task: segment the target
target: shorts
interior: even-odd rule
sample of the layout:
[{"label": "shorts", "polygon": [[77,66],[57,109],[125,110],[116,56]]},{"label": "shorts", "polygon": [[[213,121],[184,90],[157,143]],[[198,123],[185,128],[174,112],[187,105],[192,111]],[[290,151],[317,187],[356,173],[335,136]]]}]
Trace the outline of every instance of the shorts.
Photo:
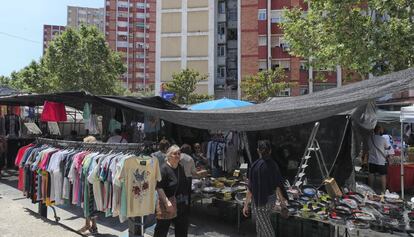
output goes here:
[{"label": "shorts", "polygon": [[383,165],[371,164],[370,162],[369,167],[369,173],[373,174],[377,174],[376,173],[380,175],[387,175],[387,165]]}]

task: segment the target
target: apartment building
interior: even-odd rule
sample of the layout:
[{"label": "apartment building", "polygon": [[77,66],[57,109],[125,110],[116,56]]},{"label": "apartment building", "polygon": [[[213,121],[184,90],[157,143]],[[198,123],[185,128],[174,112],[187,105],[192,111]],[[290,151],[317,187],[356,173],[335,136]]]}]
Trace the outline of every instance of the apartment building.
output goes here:
[{"label": "apartment building", "polygon": [[154,86],[155,70],[155,31],[156,15],[155,8],[156,4],[155,0],[105,0],[105,37],[110,47],[121,54],[127,68],[127,72],[121,77],[124,86],[132,91],[152,90]]},{"label": "apartment building", "polygon": [[163,83],[170,81],[173,74],[187,68],[196,70],[202,74],[207,76],[207,80],[198,83],[196,93],[214,95],[214,90],[215,78],[217,70],[216,63],[216,31],[217,29],[216,24],[217,0],[157,0],[156,3],[156,53],[155,62],[156,66],[155,81],[155,90],[156,94],[160,94]]},{"label": "apartment building", "polygon": [[[283,22],[283,9],[298,6],[306,11],[308,7],[303,0],[291,0],[287,1],[283,0],[239,0],[240,24],[240,32],[239,30],[241,44],[240,51],[240,60],[239,79],[256,73],[261,70],[266,70],[270,68],[280,67],[284,68],[290,81],[298,83],[296,87],[282,92],[279,96],[295,95],[299,95],[339,86],[341,85],[342,72],[340,68],[328,70],[315,71],[306,67],[306,60],[289,55],[289,44],[283,39],[283,32],[279,24]],[[314,79],[322,75],[325,81],[315,81]]]},{"label": "apartment building", "polygon": [[65,26],[53,25],[43,25],[43,54],[45,54],[46,50],[48,47],[51,41],[57,36],[61,34],[65,30]]},{"label": "apartment building", "polygon": [[104,32],[104,25],[105,27],[104,20],[105,22],[104,13],[104,8],[92,8],[84,7],[68,6],[67,9],[67,26],[70,27],[79,28],[82,24],[87,25],[93,25],[97,27],[101,32]]}]

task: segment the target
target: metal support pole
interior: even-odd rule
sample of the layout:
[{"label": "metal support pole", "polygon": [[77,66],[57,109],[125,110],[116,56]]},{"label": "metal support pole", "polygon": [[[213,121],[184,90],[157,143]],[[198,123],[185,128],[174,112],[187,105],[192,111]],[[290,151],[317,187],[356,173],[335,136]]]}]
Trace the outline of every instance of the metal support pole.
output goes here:
[{"label": "metal support pole", "polygon": [[47,218],[47,206],[41,202],[38,205],[38,214],[43,217],[46,218]]},{"label": "metal support pole", "polygon": [[401,148],[400,161],[400,165],[401,173],[400,171],[401,177],[401,196],[404,201],[404,148],[403,131],[403,121],[401,121]]}]

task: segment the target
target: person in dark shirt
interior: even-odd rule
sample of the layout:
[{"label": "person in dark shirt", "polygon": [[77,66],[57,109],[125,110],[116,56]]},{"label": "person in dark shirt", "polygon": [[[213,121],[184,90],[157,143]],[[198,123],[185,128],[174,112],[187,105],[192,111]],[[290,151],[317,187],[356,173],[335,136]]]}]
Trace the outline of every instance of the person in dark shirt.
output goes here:
[{"label": "person in dark shirt", "polygon": [[159,197],[159,199],[167,209],[172,207],[171,198],[175,196],[177,207],[177,216],[172,219],[158,219],[155,229],[154,237],[166,237],[171,223],[174,223],[175,227],[175,236],[186,237],[188,233],[188,210],[189,206],[188,201],[188,196],[187,179],[183,167],[179,164],[181,155],[180,149],[177,145],[173,145],[167,150],[166,157],[167,157],[166,162],[163,163],[160,168],[162,179],[157,185],[157,190]]},{"label": "person in dark shirt", "polygon": [[252,201],[253,210],[256,216],[256,226],[257,236],[264,237],[271,237],[275,236],[275,233],[271,223],[270,217],[271,211],[275,205],[277,199],[279,202],[282,209],[282,216],[286,217],[287,211],[286,203],[287,197],[286,191],[283,185],[283,180],[280,174],[279,168],[276,162],[271,158],[271,145],[269,140],[262,140],[258,142],[258,149],[259,159],[254,162],[250,168],[249,177],[248,190],[243,210],[243,213],[247,218],[249,210],[248,204]]}]

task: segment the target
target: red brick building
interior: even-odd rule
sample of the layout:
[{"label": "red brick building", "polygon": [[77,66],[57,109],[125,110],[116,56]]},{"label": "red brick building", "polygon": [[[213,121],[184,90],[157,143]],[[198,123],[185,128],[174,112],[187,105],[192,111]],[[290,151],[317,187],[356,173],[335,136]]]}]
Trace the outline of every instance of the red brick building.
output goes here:
[{"label": "red brick building", "polygon": [[110,47],[114,50],[121,53],[123,60],[127,67],[127,71],[121,78],[124,86],[132,91],[140,91],[152,88],[154,84],[155,54],[155,7],[156,5],[155,0],[105,0],[105,37]]},{"label": "red brick building", "polygon": [[65,30],[65,26],[53,25],[43,25],[43,54],[45,53],[47,48],[48,48],[50,41],[52,41],[55,37],[59,35]]},{"label": "red brick building", "polygon": [[[240,52],[240,74],[241,80],[247,76],[257,73],[260,70],[264,70],[274,67],[283,67],[290,81],[297,82],[298,86],[291,90],[287,90],[283,95],[294,95],[307,94],[309,90],[317,91],[337,86],[337,74],[341,78],[341,71],[339,67],[336,71],[321,71],[317,72],[313,71],[309,72],[308,68],[305,65],[306,60],[295,57],[289,56],[289,45],[283,40],[283,32],[279,25],[283,20],[283,8],[288,8],[296,6],[300,6],[305,12],[308,7],[303,0],[243,0],[239,2],[240,6],[240,39],[241,43]],[[326,80],[318,82],[314,81],[309,87],[309,76],[316,78],[318,73],[323,75]]]}]

